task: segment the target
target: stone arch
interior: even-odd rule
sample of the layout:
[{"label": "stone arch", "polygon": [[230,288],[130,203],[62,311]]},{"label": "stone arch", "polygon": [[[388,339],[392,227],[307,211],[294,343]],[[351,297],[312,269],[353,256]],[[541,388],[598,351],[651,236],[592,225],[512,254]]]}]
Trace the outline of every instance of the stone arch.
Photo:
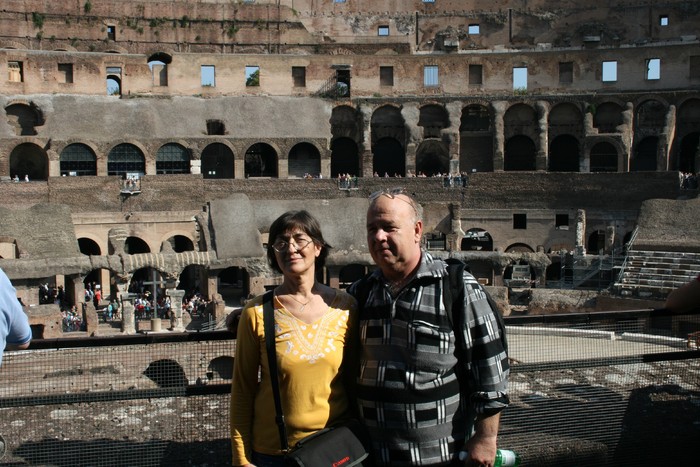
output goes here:
[{"label": "stone arch", "polygon": [[363,122],[362,113],[358,111],[354,108],[348,105],[341,105],[333,108],[330,120],[332,139],[344,137],[351,139],[356,142],[360,141],[362,137]]},{"label": "stone arch", "polygon": [[258,142],[249,146],[245,153],[245,174],[246,178],[251,177],[278,177],[279,152],[269,143]]},{"label": "stone arch", "polygon": [[655,98],[642,101],[635,109],[635,130],[655,130],[655,133],[661,133],[665,126],[667,110],[667,105]]},{"label": "stone arch", "polygon": [[605,249],[605,230],[596,229],[589,234],[587,238],[586,247],[587,251],[593,254],[598,254],[598,252]]},{"label": "stone arch", "polygon": [[479,228],[470,228],[465,234],[461,241],[460,250],[465,251],[493,251],[493,238],[487,230]]},{"label": "stone arch", "polygon": [[405,176],[405,171],[406,165],[404,149],[400,142],[395,139],[390,137],[379,139],[373,146],[373,172],[381,176],[387,174],[390,176],[396,175]]},{"label": "stone arch", "polygon": [[93,176],[97,175],[97,157],[93,149],[85,143],[73,143],[64,147],[61,151],[59,158],[60,175],[71,176]]},{"label": "stone arch", "polygon": [[459,132],[487,131],[491,130],[492,115],[488,107],[480,104],[469,104],[463,108],[460,120]]},{"label": "stone arch", "polygon": [[201,172],[204,179],[217,179],[234,178],[235,170],[235,158],[234,153],[228,145],[222,142],[213,142],[205,147],[201,154]]},{"label": "stone arch", "polygon": [[439,138],[441,135],[441,130],[450,126],[450,121],[448,111],[443,105],[439,104],[430,103],[421,106],[419,109],[419,120],[417,124],[418,126],[423,127],[423,138]]},{"label": "stone arch", "polygon": [[172,55],[162,51],[154,52],[148,57],[147,61],[152,77],[152,84],[155,86],[168,86],[168,67],[172,60]]},{"label": "stone arch", "polygon": [[250,275],[246,268],[240,267],[230,267],[220,271],[217,275],[217,290],[227,305],[232,306],[238,306],[242,305],[244,300],[247,299],[250,293]]},{"label": "stone arch", "polygon": [[81,254],[85,255],[94,256],[98,256],[102,255],[102,249],[99,244],[99,242],[88,236],[82,236],[78,238],[78,243],[79,249]]},{"label": "stone arch", "polygon": [[524,135],[517,135],[510,138],[506,141],[504,155],[504,171],[532,171],[536,170],[536,146],[533,140]]},{"label": "stone arch", "polygon": [[108,175],[114,175],[125,176],[134,175],[139,176],[144,175],[146,171],[144,151],[137,144],[131,143],[120,143],[112,148],[108,153],[107,164],[107,169]]},{"label": "stone arch", "polygon": [[129,236],[125,239],[124,246],[124,253],[131,255],[140,254],[151,253],[151,249],[147,242],[139,237],[135,236]]},{"label": "stone arch", "polygon": [[49,173],[48,155],[44,149],[38,145],[33,143],[21,143],[12,150],[9,156],[9,176],[17,175],[22,180],[26,175],[30,181],[37,180],[47,180]]},{"label": "stone arch", "polygon": [[659,142],[659,138],[656,136],[647,136],[635,145],[633,156],[630,166],[630,171],[657,171],[657,155]]},{"label": "stone arch", "polygon": [[549,132],[555,131],[559,128],[564,128],[568,133],[572,128],[582,130],[583,120],[583,115],[578,106],[570,102],[562,102],[553,106],[549,112],[548,117]]},{"label": "stone arch", "polygon": [[682,172],[694,173],[698,173],[697,161],[700,156],[700,132],[693,132],[684,136],[681,142],[677,159],[674,168]]},{"label": "stone arch", "polygon": [[505,253],[533,253],[536,251],[532,247],[525,243],[519,242],[510,244],[505,250]]},{"label": "stone arch", "polygon": [[218,356],[210,361],[207,368],[207,380],[218,379],[229,381],[231,380],[233,376],[234,358],[230,356]]},{"label": "stone arch", "polygon": [[374,153],[374,147],[381,139],[390,138],[398,142],[403,149],[406,143],[407,131],[404,118],[399,107],[391,104],[385,104],[375,110],[372,114],[370,123],[372,147]]},{"label": "stone arch", "polygon": [[422,142],[416,150],[416,172],[419,173],[421,172],[427,176],[431,176],[439,174],[446,174],[450,172],[449,162],[450,158],[448,145],[440,140],[436,139],[430,139]]},{"label": "stone arch", "polygon": [[197,291],[201,291],[207,280],[207,270],[203,265],[195,264],[189,264],[183,268],[178,276],[177,289],[183,290],[187,293],[193,293]]},{"label": "stone arch", "polygon": [[567,134],[562,134],[553,138],[550,144],[548,159],[548,170],[551,172],[576,172],[580,171],[580,149],[579,140],[574,136]]},{"label": "stone arch", "polygon": [[162,359],[151,362],[143,373],[147,377],[155,383],[160,388],[164,388],[187,387],[189,383],[185,372],[181,365],[176,360],[170,359]]},{"label": "stone arch", "polygon": [[334,138],[331,144],[331,177],[336,177],[341,174],[360,175],[360,168],[359,149],[357,143],[350,138],[345,137]]},{"label": "stone arch", "polygon": [[624,123],[624,118],[623,113],[625,109],[623,105],[615,102],[604,102],[595,106],[595,110],[593,113],[593,127],[597,129],[599,133],[614,133],[618,132],[618,127]]},{"label": "stone arch", "polygon": [[181,233],[169,233],[161,243],[160,252],[163,253],[180,253],[190,251],[195,251],[195,243],[189,235]]},{"label": "stone arch", "polygon": [[43,113],[39,107],[32,102],[14,101],[5,107],[5,110],[9,126],[14,129],[16,136],[30,136],[37,135],[36,127],[44,125],[44,118]]},{"label": "stone arch", "polygon": [[469,173],[473,171],[484,171],[488,172],[493,171],[493,153],[494,149],[493,134],[493,116],[490,108],[485,105],[479,104],[470,104],[463,108],[460,121],[460,170],[465,171]]},{"label": "stone arch", "polygon": [[179,143],[170,142],[163,145],[159,148],[156,154],[156,174],[189,174],[191,171],[191,157],[192,151]]},{"label": "stone arch", "polygon": [[527,135],[532,141],[539,132],[537,112],[532,106],[522,103],[516,103],[507,109],[504,115],[504,138],[509,139],[518,135]]},{"label": "stone arch", "polygon": [[289,152],[288,159],[288,175],[291,177],[297,177],[301,178],[309,175],[314,177],[321,174],[321,153],[318,147],[309,142],[300,142],[293,146]]},{"label": "stone arch", "polygon": [[603,139],[596,142],[592,145],[589,154],[589,172],[617,172],[624,165],[621,161],[623,154],[622,149],[617,141],[613,140],[607,140]]},{"label": "stone arch", "polygon": [[4,49],[17,50],[27,49],[27,47],[23,44],[19,42],[11,40],[1,40],[0,43],[0,49]]}]

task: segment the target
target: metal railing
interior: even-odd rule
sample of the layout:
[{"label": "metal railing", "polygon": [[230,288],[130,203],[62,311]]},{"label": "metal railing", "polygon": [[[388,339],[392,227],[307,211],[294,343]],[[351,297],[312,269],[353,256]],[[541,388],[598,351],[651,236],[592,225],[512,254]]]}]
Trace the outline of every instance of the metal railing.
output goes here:
[{"label": "metal railing", "polygon": [[[168,333],[104,338],[73,338],[35,341],[27,351],[5,352],[0,373],[0,433],[7,449],[0,461],[3,465],[97,466],[216,466],[230,465],[228,414],[235,340],[229,332]],[[636,311],[506,317],[511,365],[510,392],[511,406],[502,413],[499,446],[520,452],[524,466],[577,466],[680,465],[700,437],[697,415],[700,401],[700,374],[697,370],[700,354],[700,314],[672,314],[660,309]]]}]

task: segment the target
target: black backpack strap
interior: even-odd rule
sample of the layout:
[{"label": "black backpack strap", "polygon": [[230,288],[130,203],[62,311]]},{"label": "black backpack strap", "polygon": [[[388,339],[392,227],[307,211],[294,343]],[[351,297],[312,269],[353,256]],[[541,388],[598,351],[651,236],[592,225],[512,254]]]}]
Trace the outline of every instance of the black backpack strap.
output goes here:
[{"label": "black backpack strap", "polygon": [[281,403],[275,342],[274,318],[273,295],[273,291],[268,291],[263,296],[263,307],[264,329],[265,340],[271,384],[273,389],[273,394],[276,413],[276,421],[278,428],[281,448],[284,453],[288,450],[288,445],[285,422]]},{"label": "black backpack strap", "polygon": [[[463,350],[467,347],[464,341],[462,332],[458,332],[462,325],[462,315],[460,306],[464,299],[464,271],[469,272],[469,267],[463,261],[453,258],[446,259],[447,267],[447,275],[443,277],[443,302],[449,319],[456,338],[456,344],[458,348]],[[498,307],[495,301],[485,288],[483,291],[492,310],[496,320],[504,351],[508,350],[505,328],[505,324]]]}]

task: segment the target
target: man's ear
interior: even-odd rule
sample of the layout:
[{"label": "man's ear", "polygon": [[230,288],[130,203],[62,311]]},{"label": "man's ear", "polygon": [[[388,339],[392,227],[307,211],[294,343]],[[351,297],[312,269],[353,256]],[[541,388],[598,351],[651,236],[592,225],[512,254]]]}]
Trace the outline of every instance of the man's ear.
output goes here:
[{"label": "man's ear", "polygon": [[422,237],[423,225],[421,220],[420,220],[415,223],[414,228],[414,233],[416,240],[417,243],[420,243]]}]

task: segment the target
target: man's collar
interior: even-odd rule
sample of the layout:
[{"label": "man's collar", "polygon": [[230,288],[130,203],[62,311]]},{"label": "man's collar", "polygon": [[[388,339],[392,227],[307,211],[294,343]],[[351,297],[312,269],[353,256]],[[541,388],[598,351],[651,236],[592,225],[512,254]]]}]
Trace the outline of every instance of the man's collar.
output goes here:
[{"label": "man's collar", "polygon": [[[418,268],[412,280],[425,277],[442,277],[447,273],[446,264],[444,261],[434,258],[431,254],[424,250],[421,250],[421,257]],[[389,282],[384,276],[381,269],[377,268],[370,274],[369,279],[374,281]]]}]

